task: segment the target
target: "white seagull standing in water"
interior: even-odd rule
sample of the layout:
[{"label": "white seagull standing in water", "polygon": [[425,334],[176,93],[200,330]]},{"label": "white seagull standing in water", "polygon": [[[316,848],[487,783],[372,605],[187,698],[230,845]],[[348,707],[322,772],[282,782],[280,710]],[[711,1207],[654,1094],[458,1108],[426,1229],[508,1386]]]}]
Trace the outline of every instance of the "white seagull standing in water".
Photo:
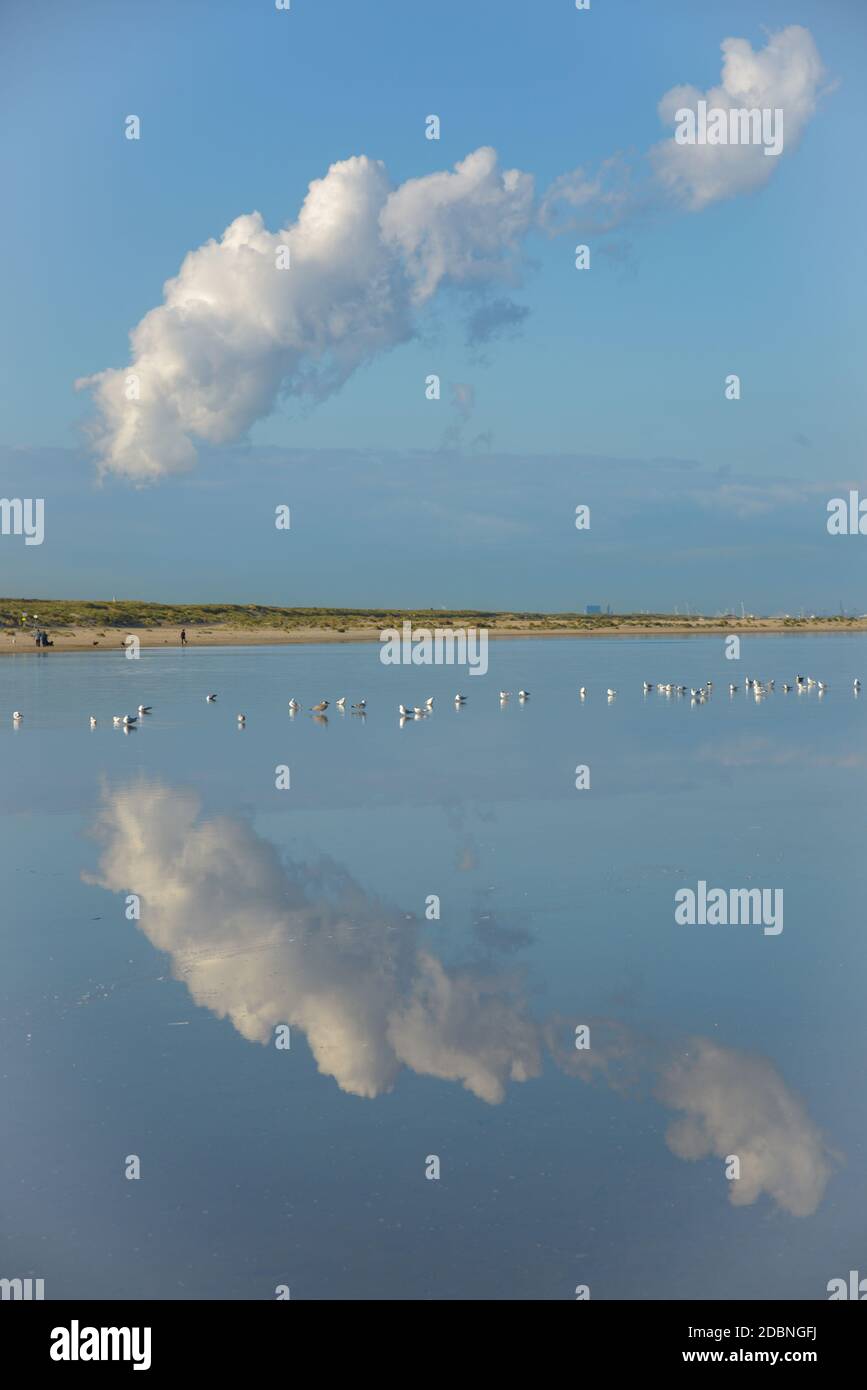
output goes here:
[{"label": "white seagull standing in water", "polygon": [[499,698],[501,702],[506,701],[509,697],[511,692],[501,690],[499,693]]},{"label": "white seagull standing in water", "polygon": [[217,700],[217,696],[214,692],[210,694],[206,695],[206,702],[214,702]]},{"label": "white seagull standing in water", "polygon": [[853,689],[856,693],[861,691],[861,684],[860,679],[856,678],[853,682]]},{"label": "white seagull standing in water", "polygon": [[246,721],[246,716],[242,713],[237,714],[237,721],[239,725],[245,725]]},{"label": "white seagull standing in water", "polygon": [[149,715],[152,711],[152,707],[140,704],[138,707],[138,715]]},{"label": "white seagull standing in water", "polygon": [[582,686],[579,689],[579,697],[583,700],[586,696],[587,692],[586,688]]},{"label": "white seagull standing in water", "polygon": [[461,694],[455,694],[454,701],[455,705],[463,705],[466,701],[466,697]]},{"label": "white seagull standing in water", "polygon": [[617,694],[617,690],[608,687],[607,692],[607,697],[611,700],[615,698]]},{"label": "white seagull standing in water", "polygon": [[521,689],[518,693],[519,700],[524,701],[528,699],[530,692]]},{"label": "white seagull standing in water", "polygon": [[89,720],[91,729],[97,726],[97,720],[95,716],[91,715]]},{"label": "white seagull standing in water", "polygon": [[16,710],[12,713],[13,722],[20,722],[23,716],[21,712]]},{"label": "white seagull standing in water", "polygon": [[343,710],[345,706],[346,701],[346,697],[341,697],[335,701],[337,709]]},{"label": "white seagull standing in water", "polygon": [[432,709],[434,701],[434,697],[430,697],[425,700],[425,707],[428,712],[432,712]]}]

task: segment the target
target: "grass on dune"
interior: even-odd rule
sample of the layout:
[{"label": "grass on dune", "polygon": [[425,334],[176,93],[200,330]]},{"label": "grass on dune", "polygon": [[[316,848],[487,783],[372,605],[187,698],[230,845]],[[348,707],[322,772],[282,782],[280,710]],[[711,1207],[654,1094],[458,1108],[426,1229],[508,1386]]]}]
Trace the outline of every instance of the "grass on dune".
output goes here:
[{"label": "grass on dune", "polygon": [[[28,624],[63,630],[78,628],[163,628],[230,627],[238,629],[270,628],[287,630],[330,629],[343,632],[355,629],[399,626],[406,620],[421,628],[478,627],[554,631],[559,629],[582,630],[661,626],[692,630],[706,625],[727,626],[740,631],[760,620],[727,616],[704,617],[659,613],[589,614],[573,612],[545,613],[513,611],[417,609],[401,610],[317,607],[296,608],[237,604],[173,605],[130,600],[108,601],[40,599],[0,599],[0,626],[7,630],[20,628],[21,613],[28,613]],[[786,617],[778,619],[788,628],[809,627],[815,619]],[[820,619],[844,627],[859,620],[841,616]]]}]

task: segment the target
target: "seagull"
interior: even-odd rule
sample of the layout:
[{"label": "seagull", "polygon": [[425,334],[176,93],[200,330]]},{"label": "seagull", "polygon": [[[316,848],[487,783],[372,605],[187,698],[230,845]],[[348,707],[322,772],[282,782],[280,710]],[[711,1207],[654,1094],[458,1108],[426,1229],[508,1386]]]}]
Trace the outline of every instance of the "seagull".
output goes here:
[{"label": "seagull", "polygon": [[152,707],[139,704],[138,709],[138,715],[149,715],[152,711]]},{"label": "seagull", "polygon": [[653,684],[646,681],[643,682],[643,689],[645,693],[650,692],[653,688]]},{"label": "seagull", "polygon": [[506,701],[509,697],[511,692],[501,690],[499,693],[499,697],[501,701]]},{"label": "seagull", "polygon": [[400,703],[398,707],[400,718],[411,718],[413,711]]},{"label": "seagull", "polygon": [[97,726],[97,720],[95,716],[91,715],[90,718],[90,727],[93,728]]},{"label": "seagull", "polygon": [[791,692],[792,688],[791,684],[784,683],[783,688],[784,693],[788,693]]},{"label": "seagull", "polygon": [[137,716],[132,716],[128,714],[123,716],[122,723],[125,727],[131,726],[137,722]]},{"label": "seagull", "polygon": [[239,725],[245,725],[246,721],[246,716],[240,712],[237,716],[237,721]]},{"label": "seagull", "polygon": [[329,701],[323,700],[311,708],[311,712],[319,714],[323,713],[329,707]]},{"label": "seagull", "polygon": [[828,686],[826,682],[818,681],[818,690],[821,695],[827,690]]},{"label": "seagull", "polygon": [[12,717],[14,722],[19,722],[23,717],[20,711],[14,711]]},{"label": "seagull", "polygon": [[586,688],[582,686],[579,689],[579,698],[584,699],[587,693]]},{"label": "seagull", "polygon": [[617,693],[615,689],[607,688],[607,695],[609,699],[613,699]]},{"label": "seagull", "polygon": [[856,678],[853,682],[853,688],[857,693],[861,688],[861,684],[860,679]]},{"label": "seagull", "polygon": [[337,699],[335,703],[337,708],[343,710],[346,702],[346,697],[342,697]]},{"label": "seagull", "polygon": [[425,702],[425,707],[428,711],[428,712],[432,711],[434,701],[434,697],[429,697]]},{"label": "seagull", "polygon": [[464,704],[466,701],[466,697],[461,694],[456,694],[454,698],[454,703],[458,706]]},{"label": "seagull", "polygon": [[733,683],[729,683],[729,690],[731,694],[736,693],[739,687]]},{"label": "seagull", "polygon": [[215,702],[218,696],[214,693],[206,695],[206,702]]},{"label": "seagull", "polygon": [[112,717],[114,726],[120,725],[122,721],[122,717],[120,715],[116,715]]},{"label": "seagull", "polygon": [[420,718],[425,716],[429,711],[422,707],[413,707],[413,713],[415,717]]},{"label": "seagull", "polygon": [[300,709],[301,707],[298,701],[293,698],[288,703],[289,709],[294,712]]},{"label": "seagull", "polygon": [[366,707],[366,700],[362,700],[350,706],[352,709],[358,711],[364,711]]}]

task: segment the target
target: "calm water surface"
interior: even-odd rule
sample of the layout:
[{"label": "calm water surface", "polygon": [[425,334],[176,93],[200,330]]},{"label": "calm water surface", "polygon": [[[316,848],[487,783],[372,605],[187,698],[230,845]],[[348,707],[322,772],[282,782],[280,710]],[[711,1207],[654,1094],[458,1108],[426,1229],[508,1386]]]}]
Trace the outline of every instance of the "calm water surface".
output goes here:
[{"label": "calm water surface", "polygon": [[[383,668],[373,644],[143,652],[138,662],[116,654],[20,654],[0,661],[4,911],[0,937],[0,1210],[0,1275],[44,1277],[47,1297],[270,1299],[283,1283],[295,1299],[571,1299],[581,1284],[596,1298],[825,1298],[828,1280],[867,1267],[865,803],[867,699],[853,696],[853,678],[867,679],[867,644],[859,637],[745,639],[740,662],[725,661],[722,638],[492,642],[487,677],[441,668]],[[784,928],[676,924],[674,893],[702,880],[710,887],[783,889]],[[716,685],[708,705],[641,693],[642,679]],[[366,719],[330,710],[327,724],[286,708],[342,696],[368,700]],[[763,702],[726,688],[749,674],[777,682]],[[396,706],[432,696],[435,714],[399,728]],[[829,682],[825,696],[781,692],[799,671]],[[154,714],[129,736],[110,722],[144,701]],[[500,706],[497,691],[526,686],[531,699]],[[590,1049],[575,1048],[576,1026],[590,1026]],[[575,789],[577,765],[589,767],[590,789]],[[129,1155],[140,1157],[140,1180],[124,1176]],[[289,790],[274,786],[278,766],[289,768]],[[274,1045],[287,1024],[291,1047]]]}]

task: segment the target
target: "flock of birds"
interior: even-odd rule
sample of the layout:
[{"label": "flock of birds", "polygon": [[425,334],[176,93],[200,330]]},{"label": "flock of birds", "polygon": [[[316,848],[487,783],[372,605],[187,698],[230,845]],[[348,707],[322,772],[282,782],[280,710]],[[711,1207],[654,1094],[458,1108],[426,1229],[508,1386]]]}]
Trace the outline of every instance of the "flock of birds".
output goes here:
[{"label": "flock of birds", "polygon": [[[642,688],[645,696],[655,689],[659,695],[681,697],[689,693],[691,705],[706,703],[711,697],[714,685],[713,680],[707,680],[702,686],[693,688],[681,684],[663,683],[654,684],[645,680]],[[783,693],[804,693],[815,689],[820,697],[830,688],[826,682],[799,674],[793,684],[783,683]],[[428,697],[421,706],[397,705],[401,727],[409,720],[423,719],[433,713],[434,697]],[[129,732],[152,713],[152,706],[140,704],[135,715],[112,715],[113,726]],[[744,684],[744,695],[752,694],[758,702],[775,690],[775,680],[760,681],[748,676]],[[308,709],[318,722],[326,723],[330,700],[324,699]],[[365,718],[367,701],[361,700],[350,706],[351,714]],[[293,698],[288,703],[290,717],[295,717],[302,709],[300,702]],[[500,690],[499,695],[500,706],[507,704],[511,697],[511,691]],[[466,696],[459,693],[454,696],[454,706],[459,708],[466,704]],[[345,714],[346,696],[335,700],[335,708]],[[524,704],[530,697],[530,692],[522,689],[517,692],[519,701]],[[617,696],[617,689],[606,688],[606,698],[610,704]],[[18,726],[23,718],[22,712],[17,710],[12,714],[13,724]],[[857,698],[861,690],[860,679],[853,680],[853,692]],[[731,682],[728,687],[730,696],[736,695],[741,687]],[[582,685],[577,692],[583,702],[590,692]],[[205,695],[206,703],[214,703],[218,699],[216,692]],[[246,714],[238,713],[237,722],[242,728],[246,723]],[[96,728],[99,722],[94,714],[89,719],[90,728]]]},{"label": "flock of birds", "polygon": [[[823,696],[829,687],[827,682],[798,674],[794,683],[784,683],[782,689],[785,694],[794,691],[801,694],[815,689],[819,696]],[[762,681],[747,676],[744,685],[744,695],[752,695],[759,701],[775,691],[775,679]],[[707,680],[703,686],[689,689],[690,704],[704,704],[711,696],[713,691],[713,680]],[[656,689],[659,694],[682,696],[688,692],[685,685],[657,684]],[[740,688],[737,683],[729,683],[728,688],[730,696],[737,694]],[[655,686],[651,682],[643,681],[643,690],[645,695],[651,692]],[[861,689],[860,679],[856,678],[853,682],[853,693],[857,696]],[[608,699],[613,699],[617,692],[611,689],[607,691]],[[578,694],[583,698],[586,690],[582,687]]]}]

